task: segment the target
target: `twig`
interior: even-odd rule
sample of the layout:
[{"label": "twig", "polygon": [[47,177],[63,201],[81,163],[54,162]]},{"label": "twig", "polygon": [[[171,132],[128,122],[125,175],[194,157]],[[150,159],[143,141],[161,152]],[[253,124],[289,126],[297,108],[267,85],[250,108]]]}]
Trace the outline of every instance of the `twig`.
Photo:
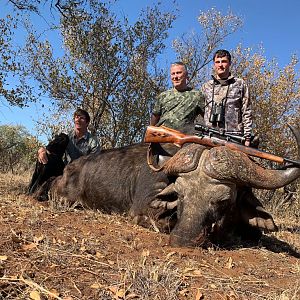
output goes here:
[{"label": "twig", "polygon": [[[96,263],[110,268],[113,269],[113,267],[109,264],[98,261],[94,259],[87,258],[86,256],[75,254],[73,254],[69,252],[58,249],[52,248],[51,250],[51,248],[48,250],[55,252],[59,252],[63,255],[74,257],[80,258]],[[37,248],[39,251],[38,247]],[[41,249],[40,251],[42,252]]]},{"label": "twig", "polygon": [[72,279],[73,285],[80,295],[82,295],[82,293],[78,287],[77,286],[76,284]]},{"label": "twig", "polygon": [[45,294],[46,294],[58,300],[62,300],[64,299],[51,292],[47,290],[41,286],[34,282],[30,280],[25,279],[21,277],[22,278],[5,277],[6,276],[2,277],[1,276],[0,280],[5,281],[18,282],[22,282],[31,287],[37,288],[39,290]]}]

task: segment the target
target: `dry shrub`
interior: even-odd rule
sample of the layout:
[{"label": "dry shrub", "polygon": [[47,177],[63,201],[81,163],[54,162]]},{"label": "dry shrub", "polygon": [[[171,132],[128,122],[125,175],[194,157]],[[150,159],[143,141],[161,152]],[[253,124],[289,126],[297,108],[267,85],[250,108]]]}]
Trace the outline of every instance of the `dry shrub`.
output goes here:
[{"label": "dry shrub", "polygon": [[278,218],[285,219],[285,217],[288,221],[299,222],[300,220],[300,183],[298,179],[297,181],[283,188],[275,190],[256,190],[255,193],[256,195],[262,202],[267,209]]},{"label": "dry shrub", "polygon": [[128,286],[127,291],[129,294],[136,295],[136,299],[150,300],[155,299],[168,299],[173,300],[178,299],[178,292],[183,289],[184,285],[180,271],[174,264],[172,261],[155,262],[148,259],[149,251],[143,251],[140,263],[139,264],[131,263],[125,263],[123,267],[124,273],[122,277],[123,281],[123,286]]}]

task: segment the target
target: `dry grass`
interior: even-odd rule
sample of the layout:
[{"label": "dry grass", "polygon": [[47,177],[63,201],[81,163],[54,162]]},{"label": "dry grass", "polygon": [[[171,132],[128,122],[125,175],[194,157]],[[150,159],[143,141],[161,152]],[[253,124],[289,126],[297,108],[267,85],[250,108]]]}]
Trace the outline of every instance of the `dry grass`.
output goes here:
[{"label": "dry grass", "polygon": [[167,245],[168,237],[131,224],[125,216],[107,215],[97,211],[71,209],[57,201],[50,205],[36,203],[23,195],[30,177],[1,174],[0,179],[0,219],[2,232],[0,247],[0,299],[98,299],[102,300],[119,299],[175,299],[222,299],[295,300],[300,298],[300,258],[299,219],[279,219],[280,229],[278,233],[264,236],[260,245],[255,248],[211,249],[172,248]]}]

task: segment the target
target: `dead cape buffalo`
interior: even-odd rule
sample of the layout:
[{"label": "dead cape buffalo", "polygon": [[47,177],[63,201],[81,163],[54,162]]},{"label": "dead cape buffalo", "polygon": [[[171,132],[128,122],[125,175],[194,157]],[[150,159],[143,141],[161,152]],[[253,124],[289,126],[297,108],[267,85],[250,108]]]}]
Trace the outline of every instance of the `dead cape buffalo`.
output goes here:
[{"label": "dead cape buffalo", "polygon": [[[82,157],[67,166],[63,174],[52,182],[51,192],[64,197],[71,203],[79,200],[84,206],[109,212],[127,212],[139,223],[151,223],[161,230],[170,230],[170,244],[176,246],[204,246],[211,242],[218,243],[229,238],[228,233],[238,229],[241,236],[259,238],[262,231],[273,231],[277,229],[271,215],[264,210],[261,204],[252,192],[250,188],[267,189],[274,189],[282,187],[297,179],[300,175],[300,168],[293,167],[283,170],[270,170],[262,168],[243,153],[231,150],[225,147],[219,147],[208,149],[200,145],[192,144],[182,148],[174,156],[166,157],[163,153],[166,162],[160,172],[155,172],[148,167],[146,159],[147,144],[137,144],[132,146],[100,152],[99,154]],[[298,151],[300,157],[300,136],[299,129],[293,129],[298,145]]]}]

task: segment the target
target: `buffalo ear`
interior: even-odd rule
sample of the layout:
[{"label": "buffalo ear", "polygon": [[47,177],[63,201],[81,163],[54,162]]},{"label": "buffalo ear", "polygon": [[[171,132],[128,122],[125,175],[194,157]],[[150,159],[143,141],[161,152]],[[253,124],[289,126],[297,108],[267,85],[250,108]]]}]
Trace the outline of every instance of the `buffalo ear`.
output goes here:
[{"label": "buffalo ear", "polygon": [[243,221],[253,227],[257,227],[265,232],[269,232],[278,231],[278,228],[275,223],[271,214],[265,210],[262,204],[256,197],[250,188],[245,188],[244,190],[239,192],[239,196],[237,198],[237,205],[241,216]]},{"label": "buffalo ear", "polygon": [[177,175],[180,173],[186,173],[195,170],[197,167],[201,156],[203,152],[206,148],[204,146],[197,144],[189,144],[181,149],[171,158],[167,161],[163,167],[163,171],[168,175],[172,176]]}]

